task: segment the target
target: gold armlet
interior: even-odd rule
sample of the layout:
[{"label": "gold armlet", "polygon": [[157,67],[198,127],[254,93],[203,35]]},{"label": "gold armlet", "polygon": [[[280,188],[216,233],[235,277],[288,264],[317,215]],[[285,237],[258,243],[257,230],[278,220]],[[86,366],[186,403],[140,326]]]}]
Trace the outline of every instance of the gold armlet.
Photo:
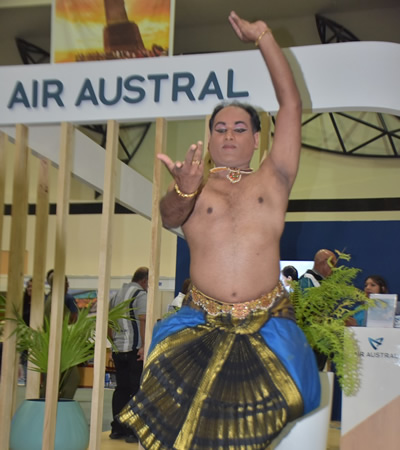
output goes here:
[{"label": "gold armlet", "polygon": [[272,34],[272,32],[270,28],[266,28],[259,36],[255,42],[255,46],[258,47],[261,40],[265,34],[270,33]]},{"label": "gold armlet", "polygon": [[183,198],[192,198],[196,196],[198,192],[198,188],[195,192],[189,194],[183,193],[179,188],[177,184],[175,182],[174,189],[175,191],[178,195],[179,196]]}]

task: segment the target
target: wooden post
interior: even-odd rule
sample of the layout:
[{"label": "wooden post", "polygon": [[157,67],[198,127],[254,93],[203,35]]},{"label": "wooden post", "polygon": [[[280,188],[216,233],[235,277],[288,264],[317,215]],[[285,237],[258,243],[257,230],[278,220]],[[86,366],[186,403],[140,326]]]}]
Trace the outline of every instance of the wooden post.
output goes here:
[{"label": "wooden post", "polygon": [[[27,144],[28,130],[26,126],[19,123],[16,127],[15,159],[14,166],[13,195],[12,212],[12,221],[10,241],[10,256],[8,274],[8,285],[6,307],[6,317],[14,317],[14,308],[21,313],[22,305],[25,247],[26,243],[28,177],[28,148]],[[4,328],[4,336],[2,362],[0,394],[0,448],[5,450],[9,448],[10,429],[11,421],[15,408],[16,381],[19,355],[16,351],[16,336],[12,334],[15,329],[15,322],[6,320]]]},{"label": "wooden post", "polygon": [[74,127],[69,123],[61,123],[61,142],[58,179],[57,194],[56,234],[54,275],[52,289],[50,327],[50,335],[48,369],[46,387],[46,397],[43,438],[43,450],[50,450],[54,448],[58,397],[60,373],[60,355],[65,292],[65,272],[67,240],[67,221],[68,217],[72,160]]},{"label": "wooden post", "polygon": [[209,174],[209,170],[215,166],[208,149],[209,139],[209,121],[211,117],[211,115],[207,115],[205,118],[205,131],[203,145],[203,149],[204,171],[204,182],[206,182],[208,178]]},{"label": "wooden post", "polygon": [[[47,245],[48,224],[49,206],[49,187],[48,183],[49,177],[49,161],[46,159],[39,159],[39,174],[37,190],[36,207],[35,238],[32,284],[32,288],[30,320],[30,327],[37,329],[43,326],[45,283],[45,276]],[[28,366],[26,392],[25,398],[39,398],[40,386],[40,373],[36,371],[31,370],[34,366],[28,360]]]},{"label": "wooden post", "polygon": [[[158,287],[161,246],[161,218],[159,210],[159,203],[161,198],[162,180],[162,164],[156,157],[157,154],[166,152],[167,132],[167,121],[163,118],[156,118],[155,150],[153,174],[152,209],[151,234],[151,248],[149,274],[146,317],[145,342],[144,354],[146,358],[151,341],[153,328],[156,321],[161,315],[161,302],[157,306],[155,300],[158,293]],[[138,448],[141,450],[144,448],[139,444]]]},{"label": "wooden post", "polygon": [[4,133],[0,131],[0,253],[2,246],[2,232],[3,228],[4,208],[5,191],[6,171],[6,160],[7,162],[6,154],[7,150],[8,136]]},{"label": "wooden post", "polygon": [[145,355],[147,355],[151,339],[153,327],[157,319],[161,317],[161,302],[156,305],[154,300],[157,298],[159,274],[160,260],[161,232],[161,217],[159,211],[159,204],[161,196],[162,182],[161,174],[162,164],[155,156],[159,153],[165,153],[166,149],[167,133],[167,121],[163,118],[157,118],[156,123],[155,152],[153,174],[152,209],[151,234],[151,246],[149,276],[149,283],[147,301],[146,321],[145,342]]},{"label": "wooden post", "polygon": [[100,248],[99,265],[99,273],[96,328],[96,340],[94,362],[94,381],[92,394],[90,438],[89,449],[94,450],[100,448],[103,414],[105,363],[109,299],[111,268],[112,244],[112,231],[114,215],[115,197],[116,171],[118,156],[119,123],[110,120],[107,125],[107,136],[104,181],[103,203]]}]

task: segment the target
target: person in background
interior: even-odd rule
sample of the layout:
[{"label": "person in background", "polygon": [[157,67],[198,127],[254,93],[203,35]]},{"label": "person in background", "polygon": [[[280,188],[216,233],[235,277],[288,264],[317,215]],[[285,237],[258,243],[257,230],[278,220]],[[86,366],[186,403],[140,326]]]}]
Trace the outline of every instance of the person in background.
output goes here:
[{"label": "person in background", "polygon": [[308,270],[300,277],[299,282],[299,287],[303,290],[307,288],[320,286],[321,281],[331,275],[332,271],[332,267],[336,266],[337,259],[334,253],[330,250],[325,249],[321,249],[317,251],[314,257],[314,263],[313,268]]},{"label": "person in background", "polygon": [[[77,365],[67,370],[67,372],[64,376],[60,385],[59,398],[73,399],[80,382],[80,374]],[[67,276],[65,276],[64,310],[64,318],[68,316],[70,325],[76,321],[78,313],[78,308],[74,298],[71,294],[68,293],[69,283]],[[52,288],[53,286],[54,270],[50,270],[47,275],[47,280],[50,287],[50,291],[46,297],[44,311],[44,315],[50,321],[53,291]],[[41,387],[41,396],[44,396],[46,385],[46,378],[44,375],[43,379],[43,383]]]},{"label": "person in background", "polygon": [[[64,308],[64,315],[69,314],[69,323],[75,322],[77,317],[78,312],[78,308],[75,299],[72,295],[68,293],[69,287],[69,281],[67,276],[65,276],[65,285]],[[50,291],[47,295],[45,301],[45,308],[44,313],[45,317],[50,318],[51,308],[51,302],[53,291],[53,284],[54,270],[52,269],[46,274],[46,279],[50,287]]]},{"label": "person in background", "polygon": [[386,281],[382,276],[378,275],[370,275],[365,279],[364,286],[364,291],[367,296],[371,294],[384,293],[388,293],[388,286]]},{"label": "person in background", "polygon": [[[25,323],[29,326],[30,320],[31,305],[32,291],[32,279],[29,279],[24,290],[23,301],[22,317]],[[26,382],[27,372],[27,361],[28,353],[26,350],[20,354],[20,361],[18,381],[18,386],[25,386]]]},{"label": "person in background", "polygon": [[286,289],[290,292],[292,291],[291,284],[292,281],[298,281],[298,272],[297,270],[294,266],[290,265],[284,267],[281,272],[282,278],[283,283]]},{"label": "person in background", "polygon": [[[319,287],[325,278],[329,277],[332,272],[332,267],[336,265],[337,261],[336,255],[331,250],[325,249],[319,249],[314,256],[314,263],[313,268],[306,271],[299,279],[299,287],[303,290],[314,287]],[[314,349],[314,353],[316,358],[318,368],[321,372],[323,370],[327,361],[327,356]]]},{"label": "person in background", "polygon": [[[209,151],[215,166],[205,175],[202,141],[190,146],[184,161],[172,161],[166,153],[157,155],[173,176],[173,181],[159,205],[164,227],[173,228],[181,226],[190,250],[190,277],[193,284],[184,307],[156,324],[139,391],[119,415],[119,420],[135,430],[144,448],[221,449],[267,448],[288,422],[312,410],[320,404],[320,383],[314,357],[304,335],[295,322],[293,307],[280,280],[280,265],[279,244],[283,229],[289,194],[297,173],[301,143],[301,100],[289,64],[266,23],[262,21],[250,23],[231,11],[229,21],[234,31],[242,41],[256,44],[268,69],[279,105],[272,147],[256,172],[248,166],[259,143],[260,119],[254,107],[237,102],[220,104],[214,109],[209,122]],[[249,84],[253,71],[249,68]]]},{"label": "person in background", "polygon": [[189,291],[190,290],[191,280],[190,278],[186,278],[183,283],[180,291],[176,297],[174,299],[170,305],[168,305],[168,309],[167,312],[174,312],[180,309],[182,305],[182,303],[185,297]]},{"label": "person in background", "polygon": [[[131,306],[131,320],[125,319],[118,320],[119,331],[109,330],[110,336],[117,351],[113,351],[112,356],[115,365],[116,385],[112,399],[112,404],[113,418],[117,415],[139,389],[141,375],[143,368],[147,299],[148,281],[148,275],[149,269],[146,267],[140,267],[135,272],[130,283],[125,283],[111,300],[109,305],[110,309],[129,299],[133,299]],[[111,425],[111,430],[110,439],[123,439],[129,443],[133,443],[137,442],[137,437],[129,428],[121,424],[114,419]]]},{"label": "person in background", "polygon": [[[378,275],[370,275],[365,278],[364,284],[364,292],[368,297],[372,294],[383,294],[388,293],[388,286],[386,280],[382,276]],[[366,326],[367,310],[363,310],[358,312],[352,317],[353,321],[351,324],[353,326]]]},{"label": "person in background", "polygon": [[45,291],[45,295],[46,299],[48,295],[51,291],[52,287],[52,281],[54,270],[55,269],[50,269],[46,274]]},{"label": "person in background", "polygon": [[28,280],[28,281],[25,288],[23,298],[23,306],[22,317],[24,321],[28,326],[30,322],[31,303],[32,297],[32,278]]}]

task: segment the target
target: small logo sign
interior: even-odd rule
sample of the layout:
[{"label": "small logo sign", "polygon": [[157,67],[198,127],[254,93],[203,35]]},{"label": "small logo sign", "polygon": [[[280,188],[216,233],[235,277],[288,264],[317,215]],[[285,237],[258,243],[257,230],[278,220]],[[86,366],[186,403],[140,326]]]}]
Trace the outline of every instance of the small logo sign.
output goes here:
[{"label": "small logo sign", "polygon": [[374,350],[377,350],[380,345],[382,345],[384,338],[382,337],[380,338],[375,339],[371,338],[368,338],[368,340],[370,344]]}]

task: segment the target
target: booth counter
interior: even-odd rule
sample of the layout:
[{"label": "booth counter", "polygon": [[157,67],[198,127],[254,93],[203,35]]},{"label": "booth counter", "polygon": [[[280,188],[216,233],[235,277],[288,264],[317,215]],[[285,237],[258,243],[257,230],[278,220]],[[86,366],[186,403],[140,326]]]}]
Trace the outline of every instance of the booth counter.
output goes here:
[{"label": "booth counter", "polygon": [[343,396],[342,411],[341,450],[377,449],[394,450],[400,449],[400,328],[370,328],[358,327],[353,329],[359,344],[361,364],[360,388],[356,395],[351,397]]}]

